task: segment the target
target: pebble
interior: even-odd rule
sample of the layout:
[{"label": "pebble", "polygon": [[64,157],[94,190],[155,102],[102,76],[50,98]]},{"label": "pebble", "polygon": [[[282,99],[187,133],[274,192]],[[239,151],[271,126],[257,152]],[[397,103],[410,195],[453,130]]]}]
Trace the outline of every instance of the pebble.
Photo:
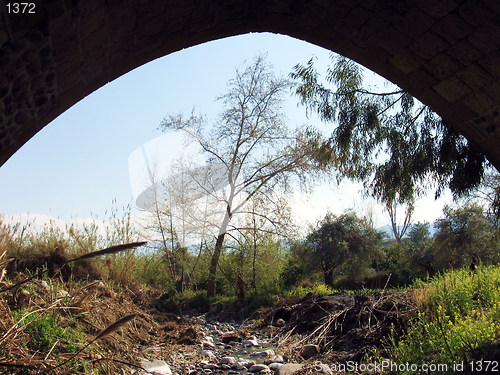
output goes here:
[{"label": "pebble", "polygon": [[249,369],[250,372],[269,372],[270,370],[270,369],[267,365],[261,364],[256,364],[252,366]]},{"label": "pebble", "polygon": [[242,344],[242,345],[246,347],[255,346],[255,347],[259,346],[259,345],[255,336],[250,337],[252,338],[243,341]]},{"label": "pebble", "polygon": [[207,357],[211,360],[215,360],[216,358],[215,354],[210,350],[201,350],[200,353],[201,356]]},{"label": "pebble", "polygon": [[267,350],[259,352],[254,352],[250,353],[250,356],[261,356],[270,357],[275,355],[274,351],[272,350]]},{"label": "pebble", "polygon": [[265,359],[264,364],[279,363],[283,363],[284,361],[284,360],[283,356],[279,355],[278,355],[274,357],[266,360]]},{"label": "pebble", "polygon": [[202,347],[215,348],[215,344],[213,342],[204,340],[202,343]]},{"label": "pebble", "polygon": [[204,371],[206,369],[214,370],[219,369],[219,366],[218,365],[209,363],[209,364],[204,365],[203,367]]},{"label": "pebble", "polygon": [[271,363],[268,365],[269,369],[274,371],[278,369],[279,367],[283,366],[283,363],[279,363],[276,362],[272,363]]},{"label": "pebble", "polygon": [[301,350],[300,354],[302,357],[303,358],[307,360],[308,359],[315,356],[316,355],[320,352],[320,349],[318,345],[308,344],[309,345],[305,345]]},{"label": "pebble", "polygon": [[234,364],[236,362],[236,358],[230,356],[226,356],[221,358],[220,361],[221,364]]}]

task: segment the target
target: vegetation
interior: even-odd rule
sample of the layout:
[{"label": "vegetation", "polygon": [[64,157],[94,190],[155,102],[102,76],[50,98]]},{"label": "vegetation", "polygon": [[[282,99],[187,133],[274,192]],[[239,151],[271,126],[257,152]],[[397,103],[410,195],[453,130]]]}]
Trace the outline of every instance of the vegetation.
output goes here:
[{"label": "vegetation", "polygon": [[[245,318],[260,307],[276,304],[281,297],[314,300],[319,295],[378,289],[367,298],[358,295],[354,306],[340,305],[344,308],[322,321],[321,333],[338,334],[337,319],[342,319],[358,329],[371,327],[372,318],[377,321],[377,341],[390,330],[383,325],[396,321],[398,326],[383,353],[397,363],[466,363],[499,356],[500,330],[500,246],[498,173],[490,173],[476,191],[487,161],[429,110],[398,89],[388,93],[373,93],[363,88],[359,67],[340,57],[326,79],[338,86],[334,91],[320,85],[312,61],[306,66],[297,66],[292,77],[303,82],[295,88],[308,108],[319,112],[325,120],[339,122],[331,137],[325,140],[313,130],[292,131],[285,126],[280,99],[290,82],[275,76],[261,55],[230,82],[228,93],[221,97],[225,108],[216,124],[209,128],[202,116],[170,116],[160,126],[166,131],[174,129],[186,132],[208,155],[209,167],[201,169],[182,160],[175,167],[177,175],[165,181],[151,172],[152,206],[140,227],[131,219],[130,210],[112,210],[104,225],[94,223],[61,227],[51,223],[38,230],[31,224],[5,224],[0,216],[0,366],[19,366],[28,371],[39,365],[54,370],[68,366],[86,373],[117,373],[116,364],[135,366],[123,360],[107,356],[114,350],[127,359],[133,346],[120,348],[109,336],[137,319],[134,329],[150,332],[156,321],[142,311],[173,319],[154,332],[158,339],[178,323],[175,314],[211,312],[219,317]],[[395,239],[387,239],[373,227],[372,220],[350,211],[337,215],[331,213],[304,234],[298,232],[285,197],[296,182],[308,182],[308,178],[333,167],[343,176],[367,181],[372,193],[384,203],[390,218]],[[438,193],[448,185],[457,195],[473,191],[469,198],[447,207],[432,229],[431,223],[412,223],[412,215],[421,184],[434,177]],[[403,306],[405,320],[414,303],[420,312],[409,324],[398,316],[399,303],[413,301]],[[16,357],[34,359],[34,365],[12,364]],[[397,211],[405,209],[403,225],[398,226]],[[389,288],[408,288],[395,294],[388,297]],[[120,308],[112,309],[105,304],[118,300]],[[288,308],[282,308],[281,316],[291,316]]]},{"label": "vegetation", "polygon": [[[392,340],[391,359],[398,363],[410,363],[418,365],[432,363],[446,364],[450,367],[440,373],[454,373],[452,366],[456,364],[463,366],[463,372],[472,373],[478,370],[477,366],[483,363],[487,367],[489,361],[500,357],[500,306],[498,297],[500,296],[500,266],[481,267],[474,272],[467,269],[456,270],[447,272],[427,282],[419,282],[414,285],[416,298],[419,302],[420,312],[407,334],[397,340]],[[409,371],[403,373],[415,373]]]},{"label": "vegetation", "polygon": [[[308,148],[304,143],[304,138],[301,132],[293,132],[285,124],[285,115],[282,108],[282,96],[290,85],[284,78],[276,77],[262,55],[258,57],[242,71],[237,71],[235,78],[228,83],[228,92],[219,99],[223,102],[224,108],[217,121],[212,127],[208,127],[203,117],[193,114],[185,120],[181,115],[168,117],[160,124],[163,131],[181,130],[188,134],[190,139],[200,145],[208,160],[210,178],[217,173],[221,174],[222,185],[215,179],[202,180],[191,172],[193,180],[214,203],[211,211],[221,214],[202,219],[209,220],[215,231],[216,242],[213,248],[210,264],[208,269],[207,292],[210,297],[215,297],[219,263],[225,251],[227,236],[239,242],[238,235],[245,236],[246,229],[238,221],[238,216],[252,213],[247,211],[249,201],[255,198],[261,201],[261,205],[253,205],[260,209],[252,214],[265,219],[271,226],[273,231],[279,230],[283,222],[269,211],[266,206],[276,206],[276,195],[279,190],[290,188],[290,177],[294,176],[302,180],[312,168],[309,162]],[[246,288],[240,279],[240,295],[244,297]]]},{"label": "vegetation", "polygon": [[368,275],[375,258],[379,256],[380,244],[383,235],[376,231],[366,219],[358,218],[354,213],[347,213],[339,216],[328,214],[315,230],[310,233],[307,238],[308,250],[305,260],[309,266],[316,267],[322,271],[325,285],[333,286],[334,273],[341,274],[354,281],[359,281]]},{"label": "vegetation", "polygon": [[362,66],[344,57],[332,54],[332,62],[327,71],[324,84],[319,78],[319,74],[314,65],[314,59],[310,59],[306,64],[297,64],[290,76],[296,81],[295,91],[306,109],[317,113],[321,119],[335,126],[330,136],[319,141],[315,137],[310,144],[316,146],[316,159],[324,165],[332,164],[346,176],[366,183],[375,197],[388,204],[393,201],[411,203],[431,181],[436,187],[436,196],[448,187],[457,197],[472,192],[482,183],[485,170],[489,165],[484,155],[480,152],[464,137],[457,133],[437,115],[399,87],[393,85],[384,92],[364,86]]}]

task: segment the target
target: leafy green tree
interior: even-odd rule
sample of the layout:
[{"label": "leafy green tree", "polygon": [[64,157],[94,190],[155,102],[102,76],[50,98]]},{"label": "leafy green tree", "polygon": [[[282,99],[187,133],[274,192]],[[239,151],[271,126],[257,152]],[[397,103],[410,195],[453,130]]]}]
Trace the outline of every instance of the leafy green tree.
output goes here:
[{"label": "leafy green tree", "polygon": [[296,240],[288,242],[287,246],[286,257],[282,271],[280,275],[281,284],[286,290],[296,286],[306,278],[311,276],[316,271],[313,266],[308,260],[310,259],[310,248],[305,240]]},{"label": "leafy green tree", "polygon": [[469,195],[466,199],[485,206],[486,216],[495,227],[500,227],[500,174],[496,171],[489,171],[485,176],[480,187]]},{"label": "leafy green tree", "polygon": [[306,64],[297,64],[290,75],[296,82],[295,91],[306,110],[316,112],[323,121],[335,124],[331,137],[319,141],[315,139],[310,143],[316,146],[316,158],[320,163],[333,165],[346,176],[366,183],[375,197],[384,202],[410,202],[420,194],[423,186],[435,185],[437,196],[448,186],[456,196],[464,195],[479,186],[486,168],[489,164],[484,155],[426,106],[420,103],[399,87],[393,86],[385,91],[372,90],[363,84],[363,67],[344,57],[332,55],[332,62],[326,73],[325,82],[321,82],[319,74],[314,65],[314,58]]},{"label": "leafy green tree", "polygon": [[434,253],[434,264],[439,269],[456,268],[468,265],[478,260],[484,263],[498,263],[500,260],[500,238],[498,234],[498,229],[494,227],[485,215],[481,206],[474,204],[468,204],[462,207],[454,208],[447,206],[444,209],[444,217],[437,222],[437,232],[435,236]]},{"label": "leafy green tree", "polygon": [[424,278],[432,275],[436,272],[433,266],[433,244],[434,242],[429,228],[430,224],[428,223],[420,223],[414,224],[410,229],[408,241],[403,244],[403,254],[401,262],[398,272],[402,281],[410,282],[417,278]]},{"label": "leafy green tree", "polygon": [[345,213],[339,216],[331,214],[327,214],[323,220],[319,223],[318,227],[307,236],[307,241],[310,247],[309,261],[319,267],[323,273],[324,283],[329,286],[333,285],[335,272],[343,267],[343,273],[358,280],[364,276],[364,273],[370,266],[379,249],[380,242],[382,238],[382,234],[374,229],[364,218],[359,218],[353,213]]}]

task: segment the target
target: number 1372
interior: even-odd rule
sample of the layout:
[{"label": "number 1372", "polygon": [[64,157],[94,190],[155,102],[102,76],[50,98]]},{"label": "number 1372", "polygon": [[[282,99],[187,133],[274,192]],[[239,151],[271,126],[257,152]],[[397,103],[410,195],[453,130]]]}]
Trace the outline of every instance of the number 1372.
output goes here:
[{"label": "number 1372", "polygon": [[6,3],[7,11],[10,14],[34,14],[35,12],[35,3],[29,3],[25,2],[19,3],[15,2],[17,3]]}]

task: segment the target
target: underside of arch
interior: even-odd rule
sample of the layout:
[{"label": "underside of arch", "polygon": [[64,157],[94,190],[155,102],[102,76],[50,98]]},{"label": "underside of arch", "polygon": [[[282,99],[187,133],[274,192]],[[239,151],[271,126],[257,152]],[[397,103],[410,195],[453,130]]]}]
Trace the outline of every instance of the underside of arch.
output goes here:
[{"label": "underside of arch", "polygon": [[322,0],[301,1],[295,0],[226,0],[221,2],[194,0],[143,1],[139,0],[47,0],[37,2],[33,13],[15,14],[0,3],[0,165],[42,128],[69,107],[108,82],[143,64],[186,47],[221,38],[251,32],[272,32],[284,34],[316,44],[349,57],[397,84],[439,113],[446,121],[480,148],[496,168],[500,168],[500,4],[495,0],[441,1],[419,0],[410,1]]}]

